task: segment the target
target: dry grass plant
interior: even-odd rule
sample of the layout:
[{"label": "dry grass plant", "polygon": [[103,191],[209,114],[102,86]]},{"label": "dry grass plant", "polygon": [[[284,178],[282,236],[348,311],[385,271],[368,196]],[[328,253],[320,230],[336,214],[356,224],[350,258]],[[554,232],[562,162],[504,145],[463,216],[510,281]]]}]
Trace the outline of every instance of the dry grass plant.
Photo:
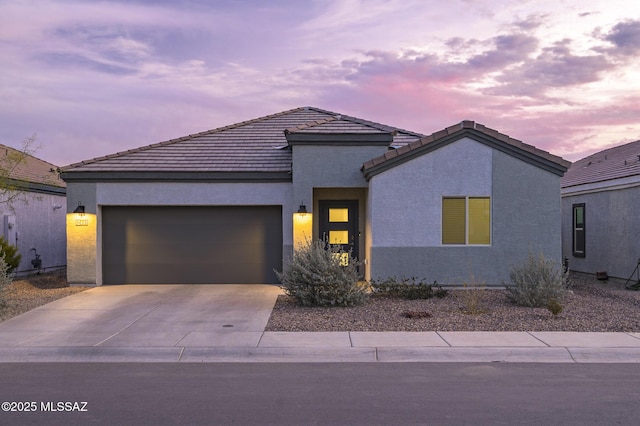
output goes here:
[{"label": "dry grass plant", "polygon": [[478,283],[472,275],[469,280],[463,283],[463,289],[459,293],[459,297],[462,303],[462,310],[465,314],[474,315],[478,315],[488,312],[484,302],[487,295],[487,290],[484,283]]}]

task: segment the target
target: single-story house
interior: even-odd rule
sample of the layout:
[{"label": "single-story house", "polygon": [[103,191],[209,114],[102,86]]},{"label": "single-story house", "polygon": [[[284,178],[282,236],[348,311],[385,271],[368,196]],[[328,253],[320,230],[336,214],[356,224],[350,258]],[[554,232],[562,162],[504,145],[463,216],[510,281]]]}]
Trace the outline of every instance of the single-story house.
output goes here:
[{"label": "single-story house", "polygon": [[601,151],[573,163],[561,181],[562,204],[563,254],[569,261],[569,268],[573,271],[591,274],[601,273],[615,278],[628,279],[638,264],[640,257],[640,222],[637,217],[640,206],[640,141],[636,141]]},{"label": "single-story house", "polygon": [[[0,144],[0,211],[2,231],[1,235],[11,244],[17,246],[21,257],[21,263],[16,271],[18,275],[63,268],[66,264],[66,185],[57,175],[57,166],[7,146]],[[40,259],[40,264],[34,261]]]},{"label": "single-story house", "polygon": [[147,283],[278,283],[274,269],[280,270],[298,244],[310,238],[321,238],[342,246],[362,262],[365,278],[410,277],[451,285],[471,279],[491,285],[508,280],[509,269],[526,258],[530,249],[561,261],[560,217],[560,180],[569,162],[472,121],[465,121],[428,136],[313,107],[303,107],[63,167],[61,176],[67,183],[68,280],[72,283],[92,284]]}]

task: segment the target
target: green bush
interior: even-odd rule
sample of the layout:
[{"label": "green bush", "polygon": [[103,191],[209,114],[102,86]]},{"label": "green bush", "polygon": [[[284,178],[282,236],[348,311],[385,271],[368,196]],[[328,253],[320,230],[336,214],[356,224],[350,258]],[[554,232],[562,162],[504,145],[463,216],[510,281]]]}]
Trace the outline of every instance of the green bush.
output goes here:
[{"label": "green bush", "polygon": [[[281,287],[287,295],[294,297],[298,303],[304,306],[354,306],[364,303],[368,294],[368,288],[366,284],[360,281],[358,270],[359,263],[351,258],[351,254],[340,250],[335,247],[327,247],[322,240],[308,241],[304,246],[294,252],[292,259],[282,272],[275,271],[281,283]],[[349,261],[345,266],[342,260],[345,253],[349,255]]]},{"label": "green bush", "polygon": [[390,297],[407,299],[411,300],[424,299],[435,297],[441,298],[447,295],[447,290],[442,289],[435,281],[434,284],[428,284],[421,280],[417,282],[416,278],[404,278],[400,279],[393,277],[377,281],[373,279],[370,283],[373,293],[385,297]]},{"label": "green bush", "polygon": [[515,303],[519,305],[533,307],[544,307],[548,305],[549,301],[553,299],[559,302],[566,291],[566,285],[567,281],[560,265],[549,259],[545,258],[543,254],[535,255],[529,253],[528,257],[522,265],[512,268],[510,275],[511,285],[507,286],[508,294],[509,298]]},{"label": "green bush", "polygon": [[15,271],[18,267],[20,263],[21,259],[21,255],[18,251],[17,247],[10,244],[2,237],[0,237],[0,257],[2,257],[7,267],[6,273],[10,274]]}]

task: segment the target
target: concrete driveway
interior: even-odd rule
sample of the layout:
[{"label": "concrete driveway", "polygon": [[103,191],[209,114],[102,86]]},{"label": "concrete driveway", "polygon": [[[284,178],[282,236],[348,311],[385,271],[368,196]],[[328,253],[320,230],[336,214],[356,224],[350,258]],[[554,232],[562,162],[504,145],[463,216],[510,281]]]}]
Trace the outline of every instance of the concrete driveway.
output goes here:
[{"label": "concrete driveway", "polygon": [[277,297],[281,292],[279,287],[268,285],[125,285],[97,287],[50,303],[0,324],[0,347],[124,347],[249,346],[256,346],[263,332]]}]

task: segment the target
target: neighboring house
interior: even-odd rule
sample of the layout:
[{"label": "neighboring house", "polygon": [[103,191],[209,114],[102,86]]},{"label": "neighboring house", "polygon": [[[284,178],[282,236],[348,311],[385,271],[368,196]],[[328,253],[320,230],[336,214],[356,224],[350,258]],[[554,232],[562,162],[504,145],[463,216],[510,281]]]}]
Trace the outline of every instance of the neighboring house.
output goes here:
[{"label": "neighboring house", "polygon": [[32,262],[38,254],[41,261],[41,271],[62,268],[66,265],[66,184],[59,178],[54,165],[6,146],[0,144],[0,174],[3,190],[0,199],[0,214],[2,218],[2,236],[10,243],[17,246],[21,255],[21,262],[17,270],[18,275],[39,272]]},{"label": "neighboring house", "polygon": [[640,140],[596,153],[574,163],[562,179],[563,231],[563,254],[569,261],[569,268],[573,271],[594,274],[598,272],[626,280],[630,277],[639,261],[640,255],[640,221],[637,216],[640,206]]},{"label": "neighboring house", "polygon": [[560,178],[570,163],[469,120],[428,136],[312,107],[304,107],[68,166],[61,170],[68,187],[68,278],[71,283],[97,284],[138,283],[278,283],[273,269],[281,269],[297,245],[309,238],[324,238],[349,250],[363,263],[364,278],[414,277],[451,285],[471,279],[491,285],[508,280],[509,269],[525,259],[530,250],[561,260],[560,217]]}]

